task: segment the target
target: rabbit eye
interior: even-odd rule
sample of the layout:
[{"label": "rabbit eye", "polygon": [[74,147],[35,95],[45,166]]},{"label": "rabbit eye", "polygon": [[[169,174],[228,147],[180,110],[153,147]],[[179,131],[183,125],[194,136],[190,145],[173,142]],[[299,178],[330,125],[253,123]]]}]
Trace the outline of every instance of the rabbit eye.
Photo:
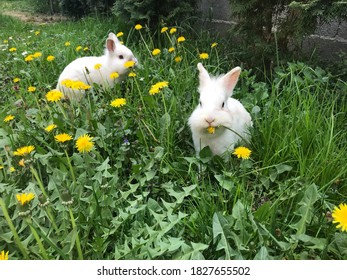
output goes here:
[{"label": "rabbit eye", "polygon": [[200,100],[199,103],[200,107],[202,107],[202,102]]},{"label": "rabbit eye", "polygon": [[225,102],[222,103],[222,108],[224,108],[225,104]]},{"label": "rabbit eye", "polygon": [[124,56],[123,55],[119,55],[119,59],[124,59]]}]

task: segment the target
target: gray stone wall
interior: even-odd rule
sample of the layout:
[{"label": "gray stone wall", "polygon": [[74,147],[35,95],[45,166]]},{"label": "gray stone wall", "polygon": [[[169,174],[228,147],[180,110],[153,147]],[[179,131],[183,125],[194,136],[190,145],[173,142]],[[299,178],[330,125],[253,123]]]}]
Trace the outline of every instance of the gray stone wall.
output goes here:
[{"label": "gray stone wall", "polygon": [[[311,53],[315,50],[323,58],[327,60],[334,60],[338,59],[338,53],[343,52],[347,55],[347,22],[339,22],[337,21],[329,24],[321,24],[316,31],[315,34],[309,36],[305,39],[303,47],[307,53]],[[226,35],[231,26],[235,23],[231,17],[232,8],[230,5],[229,0],[200,0],[199,7],[202,13],[203,27],[212,31],[215,30],[222,35]]]},{"label": "gray stone wall", "polygon": [[340,22],[336,21],[329,24],[323,24],[319,26],[315,33],[307,37],[304,43],[304,48],[308,51],[312,51],[316,49],[319,55],[323,58],[327,60],[335,60],[339,59],[339,53],[345,53],[347,56],[347,22]]},{"label": "gray stone wall", "polygon": [[230,28],[234,23],[231,18],[231,10],[229,0],[200,0],[199,8],[202,13],[202,19],[204,28],[206,28],[212,31],[215,30],[222,34],[222,35],[226,35]]}]

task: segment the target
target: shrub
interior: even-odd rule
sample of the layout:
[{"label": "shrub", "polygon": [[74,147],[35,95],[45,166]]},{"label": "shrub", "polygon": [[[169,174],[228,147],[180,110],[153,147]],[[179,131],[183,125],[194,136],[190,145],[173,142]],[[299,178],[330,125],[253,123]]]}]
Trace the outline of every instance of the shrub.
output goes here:
[{"label": "shrub", "polygon": [[114,4],[115,0],[48,0],[44,1],[38,0],[28,0],[33,6],[35,11],[41,13],[48,13],[52,14],[57,13],[62,13],[71,17],[80,18],[91,13],[104,14],[110,13],[112,5]]},{"label": "shrub", "polygon": [[78,18],[82,18],[81,17],[92,13],[99,14],[108,14],[110,11],[113,4],[115,0],[59,0],[62,12],[67,15]]},{"label": "shrub", "polygon": [[173,24],[180,21],[188,19],[188,20],[192,19],[192,15],[196,15],[196,8],[197,0],[180,1],[176,0],[173,1],[169,0],[158,1],[154,0],[119,0],[114,3],[113,9],[113,13],[129,22],[130,24],[134,24],[138,22],[147,22],[149,26],[157,26],[160,22],[162,20],[169,24]]},{"label": "shrub", "polygon": [[53,14],[59,12],[60,10],[59,3],[61,2],[58,0],[48,0],[44,1],[40,0],[29,0],[30,5],[34,8],[34,11],[41,13],[48,13]]}]

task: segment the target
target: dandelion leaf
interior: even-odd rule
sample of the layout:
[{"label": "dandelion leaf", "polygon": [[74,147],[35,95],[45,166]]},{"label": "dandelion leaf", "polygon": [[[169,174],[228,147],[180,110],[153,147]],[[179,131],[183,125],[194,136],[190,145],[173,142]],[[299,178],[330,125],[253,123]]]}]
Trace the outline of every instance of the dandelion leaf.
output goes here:
[{"label": "dandelion leaf", "polygon": [[336,232],[331,243],[328,247],[328,251],[334,254],[339,255],[344,259],[347,259],[347,241],[346,234],[341,232],[337,233]]},{"label": "dandelion leaf", "polygon": [[327,244],[327,240],[324,238],[316,238],[305,234],[301,234],[299,235],[294,235],[292,236],[293,240],[302,242],[306,245],[304,246],[311,249],[323,250],[326,246]]},{"label": "dandelion leaf", "polygon": [[292,170],[292,167],[288,165],[284,164],[279,164],[275,166],[276,170],[278,175],[284,173],[284,172],[288,172]]},{"label": "dandelion leaf", "polygon": [[272,259],[266,247],[262,246],[254,258],[254,260],[270,260]]},{"label": "dandelion leaf", "polygon": [[220,186],[224,189],[228,191],[233,191],[231,190],[235,189],[235,185],[234,182],[225,176],[223,175],[215,175],[215,177],[217,180]]},{"label": "dandelion leaf", "polygon": [[227,219],[220,213],[218,212],[213,215],[213,240],[217,243],[217,247],[216,250],[219,251],[224,251],[224,258],[228,260],[229,259],[231,259],[237,255],[237,252],[232,248],[231,247],[228,241],[229,238],[231,238],[231,226]]},{"label": "dandelion leaf", "polygon": [[311,184],[313,185],[308,186],[304,192],[304,194],[302,200],[298,203],[299,207],[295,213],[296,215],[300,217],[299,221],[297,223],[290,225],[291,227],[292,228],[296,230],[296,234],[299,235],[304,234],[306,231],[306,224],[310,223],[311,220],[313,216],[314,204],[319,198],[317,187],[315,184]]},{"label": "dandelion leaf", "polygon": [[179,204],[183,202],[184,198],[190,195],[192,191],[196,188],[196,185],[192,185],[187,187],[182,188],[183,190],[184,191],[175,190],[170,183],[170,188],[168,184],[162,185],[167,187],[165,187],[165,188],[168,194],[176,199],[176,202],[179,203]]},{"label": "dandelion leaf", "polygon": [[199,153],[199,157],[201,158],[203,162],[207,162],[211,159],[213,155],[211,150],[209,146],[207,146],[202,149],[201,150]]},{"label": "dandelion leaf", "polygon": [[0,129],[0,147],[2,148],[6,146],[9,146],[11,144],[11,140],[8,136],[8,134],[4,129]]},{"label": "dandelion leaf", "polygon": [[203,260],[205,259],[202,253],[204,250],[208,248],[208,245],[201,243],[197,243],[191,242],[191,244],[190,245],[184,244],[181,246],[181,250],[180,252],[176,254],[175,259],[182,260]]},{"label": "dandelion leaf", "polygon": [[266,202],[260,206],[256,211],[254,214],[254,217],[257,221],[262,222],[266,222],[268,220],[272,213],[271,208],[271,204],[270,202]]}]

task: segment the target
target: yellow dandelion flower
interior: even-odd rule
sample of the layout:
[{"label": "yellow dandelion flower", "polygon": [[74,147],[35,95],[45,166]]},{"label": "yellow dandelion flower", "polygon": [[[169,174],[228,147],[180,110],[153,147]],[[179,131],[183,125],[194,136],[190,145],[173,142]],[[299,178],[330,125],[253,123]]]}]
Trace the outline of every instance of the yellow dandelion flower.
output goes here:
[{"label": "yellow dandelion flower", "polygon": [[25,161],[23,157],[19,162],[18,164],[23,167],[25,167]]},{"label": "yellow dandelion flower", "polygon": [[118,99],[114,99],[110,104],[113,108],[114,107],[118,108],[126,105],[126,99],[124,98],[116,98]]},{"label": "yellow dandelion flower", "polygon": [[175,28],[171,28],[169,32],[171,34],[173,34],[177,32],[177,29]]},{"label": "yellow dandelion flower", "polygon": [[72,140],[72,136],[66,133],[60,133],[62,134],[58,134],[54,137],[55,139],[58,143],[62,143]]},{"label": "yellow dandelion flower", "polygon": [[13,47],[9,49],[9,52],[15,52],[17,49],[14,47]]},{"label": "yellow dandelion flower", "polygon": [[149,89],[149,94],[152,95],[154,95],[160,92],[160,89],[157,87],[152,86],[150,90]]},{"label": "yellow dandelion flower", "polygon": [[82,46],[77,46],[75,50],[78,52],[79,51],[82,49]]},{"label": "yellow dandelion flower", "polygon": [[4,44],[8,44],[9,41],[5,39],[3,42]]},{"label": "yellow dandelion flower", "polygon": [[50,62],[56,59],[55,58],[53,55],[49,55],[46,59],[48,59],[46,60]]},{"label": "yellow dandelion flower", "polygon": [[27,204],[35,197],[34,193],[24,193],[20,194],[16,194],[16,198],[18,201],[22,206]]},{"label": "yellow dandelion flower", "polygon": [[50,91],[46,94],[45,98],[46,96],[47,101],[51,102],[55,102],[60,101],[63,97],[63,93],[60,91],[56,89],[54,89]]},{"label": "yellow dandelion flower", "polygon": [[168,84],[170,84],[166,81],[162,81],[164,82],[159,82],[151,86],[151,90],[150,88],[149,93],[151,95],[154,95],[160,92],[164,87],[168,87]]},{"label": "yellow dandelion flower", "polygon": [[0,170],[4,168],[4,166],[2,165],[0,165]]},{"label": "yellow dandelion flower", "polygon": [[76,142],[76,147],[80,153],[85,153],[91,151],[92,147],[93,149],[94,144],[92,141],[93,137],[89,136],[88,134],[84,134],[79,137],[78,138]]},{"label": "yellow dandelion flower", "polygon": [[69,88],[71,88],[71,86],[73,82],[73,81],[69,79],[65,79],[61,81],[61,84],[66,87]]},{"label": "yellow dandelion flower", "polygon": [[68,84],[67,88],[68,87],[75,90],[86,90],[91,88],[92,87],[86,84],[82,81],[74,81],[68,80],[66,84],[67,86]]},{"label": "yellow dandelion flower", "polygon": [[27,90],[29,92],[35,92],[36,91],[36,87],[32,86],[29,86]]},{"label": "yellow dandelion flower", "polygon": [[215,132],[215,127],[210,126],[207,128],[207,132],[210,134],[214,134]]},{"label": "yellow dandelion flower", "polygon": [[218,43],[215,42],[211,44],[211,48],[213,48],[217,47]]},{"label": "yellow dandelion flower", "polygon": [[340,228],[342,231],[346,231],[347,233],[347,204],[345,203],[341,203],[337,208],[336,206],[332,212],[333,222],[333,223],[337,223],[336,228]]},{"label": "yellow dandelion flower", "polygon": [[136,30],[140,30],[144,27],[140,24],[136,24],[135,27]]},{"label": "yellow dandelion flower", "polygon": [[26,56],[24,60],[26,61],[24,62],[29,62],[33,60],[34,58],[34,56],[33,55],[30,55]]},{"label": "yellow dandelion flower", "polygon": [[66,87],[69,88],[76,90],[86,90],[91,88],[92,87],[88,85],[81,81],[75,81],[68,79],[63,79],[65,80],[61,81],[61,84]]},{"label": "yellow dandelion flower", "polygon": [[3,121],[7,123],[8,122],[14,119],[15,117],[12,115],[7,115],[4,119]]},{"label": "yellow dandelion flower", "polygon": [[35,52],[33,55],[34,58],[38,58],[42,56],[42,53],[40,52]]},{"label": "yellow dandelion flower", "polygon": [[123,32],[119,32],[116,34],[117,37],[121,37],[125,34]]},{"label": "yellow dandelion flower", "polygon": [[241,146],[239,147],[238,147],[234,150],[233,154],[239,158],[245,159],[249,159],[249,158],[251,154],[251,150],[245,147]]},{"label": "yellow dandelion flower", "polygon": [[136,66],[135,65],[135,61],[130,60],[132,61],[128,61],[124,63],[124,67],[129,68]]},{"label": "yellow dandelion flower", "polygon": [[164,27],[161,29],[161,33],[163,33],[167,31],[168,29],[168,27]]},{"label": "yellow dandelion flower", "polygon": [[71,44],[69,41],[65,42],[64,46],[65,45],[67,47],[71,45]]},{"label": "yellow dandelion flower", "polygon": [[199,55],[200,59],[208,59],[209,57],[210,56],[206,53],[200,53]]},{"label": "yellow dandelion flower", "polygon": [[85,85],[85,83],[81,81],[74,81],[71,86],[72,89],[79,90],[83,90],[83,89]]},{"label": "yellow dandelion flower", "polygon": [[164,82],[159,82],[155,84],[155,86],[161,89],[165,87],[169,87],[168,86],[169,83],[166,81],[162,81]]},{"label": "yellow dandelion flower", "polygon": [[8,260],[8,256],[9,252],[7,250],[6,254],[4,250],[2,252],[1,250],[0,256],[0,260]]},{"label": "yellow dandelion flower", "polygon": [[40,31],[36,31],[35,34],[37,37],[40,33]]},{"label": "yellow dandelion flower", "polygon": [[84,52],[85,50],[85,52],[89,50],[89,48],[88,47],[84,47],[83,50]]},{"label": "yellow dandelion flower", "polygon": [[184,36],[180,36],[177,40],[178,43],[184,42],[186,40]]},{"label": "yellow dandelion flower", "polygon": [[102,64],[98,63],[99,64],[95,64],[94,67],[95,70],[99,70],[102,66]]},{"label": "yellow dandelion flower", "polygon": [[171,53],[175,51],[175,48],[174,47],[170,47],[168,50],[170,54]]},{"label": "yellow dandelion flower", "polygon": [[84,84],[82,88],[83,90],[87,90],[91,88],[91,86],[86,84]]},{"label": "yellow dandelion flower", "polygon": [[48,125],[45,129],[46,132],[50,132],[54,129],[57,128],[57,125],[53,124],[49,124],[51,125]]},{"label": "yellow dandelion flower", "polygon": [[20,80],[21,79],[17,77],[13,79],[14,84],[15,83],[18,83]]},{"label": "yellow dandelion flower", "polygon": [[156,56],[160,54],[161,52],[161,50],[157,48],[152,51],[152,55]]},{"label": "yellow dandelion flower", "polygon": [[174,58],[175,62],[178,63],[182,61],[182,58],[179,56],[178,56]]},{"label": "yellow dandelion flower", "polygon": [[13,155],[18,156],[24,156],[28,155],[35,150],[35,147],[32,145],[28,146],[24,146],[19,148],[17,148],[17,150],[13,152]]},{"label": "yellow dandelion flower", "polygon": [[10,172],[12,173],[16,171],[16,170],[12,165],[9,169]]},{"label": "yellow dandelion flower", "polygon": [[110,78],[113,79],[115,79],[119,77],[119,76],[118,72],[114,72],[110,74]]},{"label": "yellow dandelion flower", "polygon": [[134,72],[130,72],[128,75],[128,77],[135,77],[138,75]]}]

